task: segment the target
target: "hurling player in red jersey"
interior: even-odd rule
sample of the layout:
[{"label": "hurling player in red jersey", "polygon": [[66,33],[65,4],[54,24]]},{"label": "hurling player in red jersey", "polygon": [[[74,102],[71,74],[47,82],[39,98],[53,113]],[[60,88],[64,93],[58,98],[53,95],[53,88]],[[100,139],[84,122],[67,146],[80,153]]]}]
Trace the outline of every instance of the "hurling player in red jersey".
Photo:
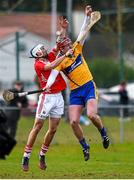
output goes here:
[{"label": "hurling player in red jersey", "polygon": [[[61,74],[60,73],[57,77],[55,82],[51,88],[46,92],[44,92],[40,94],[37,108],[36,112],[35,121],[32,129],[28,137],[28,138],[24,151],[24,153],[22,161],[22,168],[24,171],[28,171],[29,167],[29,160],[32,149],[33,146],[37,136],[43,125],[46,118],[49,117],[49,127],[44,137],[44,139],[40,149],[39,156],[39,165],[40,169],[44,170],[46,169],[45,154],[48,150],[50,144],[52,140],[57,129],[57,127],[59,123],[64,110],[64,101],[61,92],[63,90],[66,88],[66,83],[63,78]],[[34,68],[38,77],[40,84],[40,85],[42,89],[46,86],[47,80],[53,68],[60,64],[60,63],[65,57],[73,54],[73,50],[70,50],[64,55],[56,59],[56,56],[58,52],[58,48],[56,48],[52,49],[52,51],[48,53],[44,46],[45,45],[39,44],[33,48],[30,52],[33,58],[34,57],[35,59]]]}]

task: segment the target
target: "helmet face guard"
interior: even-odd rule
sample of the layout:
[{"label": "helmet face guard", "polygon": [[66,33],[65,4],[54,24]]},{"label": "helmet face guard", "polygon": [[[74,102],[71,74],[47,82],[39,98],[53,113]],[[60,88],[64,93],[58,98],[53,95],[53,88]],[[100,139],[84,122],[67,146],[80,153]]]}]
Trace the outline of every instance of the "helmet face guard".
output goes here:
[{"label": "helmet face guard", "polygon": [[37,58],[40,57],[36,54],[39,52],[43,53],[42,52],[42,49],[41,48],[45,46],[43,44],[39,44],[37,45],[30,50],[30,53],[33,58]]},{"label": "helmet face guard", "polygon": [[71,39],[67,37],[61,38],[59,37],[57,40],[57,45],[59,49],[62,49],[66,46],[70,45],[72,43]]}]

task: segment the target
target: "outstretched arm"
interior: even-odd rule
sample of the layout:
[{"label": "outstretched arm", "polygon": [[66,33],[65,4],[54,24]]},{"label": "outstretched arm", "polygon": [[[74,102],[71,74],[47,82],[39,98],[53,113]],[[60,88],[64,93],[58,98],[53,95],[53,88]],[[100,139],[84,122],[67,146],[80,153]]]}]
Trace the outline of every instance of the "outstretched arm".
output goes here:
[{"label": "outstretched arm", "polygon": [[64,16],[60,16],[59,18],[60,32],[63,38],[64,36],[65,38],[67,31],[67,30],[69,23],[66,17]]},{"label": "outstretched arm", "polygon": [[[59,31],[56,32],[57,39],[56,42],[58,41],[58,38],[62,38],[66,36],[68,25],[69,23],[65,16],[61,16],[63,15],[59,16],[58,20],[59,28],[60,28]],[[53,52],[55,55],[56,57],[59,52],[59,48],[57,42],[55,46],[51,51],[53,51]]]},{"label": "outstretched arm", "polygon": [[52,62],[51,63],[47,63],[44,67],[44,70],[49,70],[54,68],[58,66],[65,58],[66,57],[68,57],[73,54],[73,50],[71,49],[69,49],[65,54],[57,58]]},{"label": "outstretched arm", "polygon": [[58,38],[62,38],[67,36],[67,30],[69,22],[68,21],[65,16],[59,16],[58,21],[60,30],[56,32],[57,34],[57,40],[58,42]]},{"label": "outstretched arm", "polygon": [[86,5],[85,12],[85,16],[83,24],[81,28],[80,32],[76,41],[83,45],[88,34],[88,30],[87,33],[86,32],[82,39],[81,38],[82,34],[86,31],[86,29],[90,22],[90,18],[92,11],[92,9],[90,5],[88,5],[87,7]]}]

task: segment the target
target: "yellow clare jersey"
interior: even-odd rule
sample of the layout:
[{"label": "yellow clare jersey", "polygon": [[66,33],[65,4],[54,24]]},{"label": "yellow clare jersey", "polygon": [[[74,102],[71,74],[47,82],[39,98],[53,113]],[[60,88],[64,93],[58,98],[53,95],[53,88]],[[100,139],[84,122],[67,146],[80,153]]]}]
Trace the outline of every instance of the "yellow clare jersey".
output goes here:
[{"label": "yellow clare jersey", "polygon": [[55,69],[59,71],[63,71],[66,76],[68,77],[69,81],[70,89],[73,90],[83,85],[89,81],[93,79],[92,75],[84,58],[82,54],[82,47],[83,47],[80,43],[76,42],[73,44],[74,54],[72,58],[66,57]]}]

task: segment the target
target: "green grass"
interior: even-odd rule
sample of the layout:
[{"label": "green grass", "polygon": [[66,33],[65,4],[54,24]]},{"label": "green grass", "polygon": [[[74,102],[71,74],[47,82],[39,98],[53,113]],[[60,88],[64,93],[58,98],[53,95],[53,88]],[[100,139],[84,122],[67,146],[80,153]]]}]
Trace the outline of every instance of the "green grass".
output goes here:
[{"label": "green grass", "polygon": [[125,123],[125,136],[123,145],[119,142],[120,138],[119,127],[120,124],[116,118],[109,118],[105,117],[103,121],[107,128],[112,142],[108,150],[103,149],[100,136],[96,129],[92,124],[89,126],[82,126],[86,139],[90,140],[91,148],[91,159],[87,162],[84,161],[82,152],[80,147],[76,139],[73,134],[72,130],[69,124],[62,121],[61,122],[55,137],[46,156],[47,163],[47,167],[46,171],[41,171],[38,167],[38,154],[43,138],[44,133],[45,133],[48,126],[48,121],[45,122],[44,127],[39,134],[34,146],[30,161],[30,167],[29,172],[23,172],[21,169],[21,160],[23,153],[24,148],[28,135],[29,131],[33,124],[33,117],[25,118],[23,117],[19,123],[17,134],[17,139],[18,143],[6,160],[0,160],[0,179],[4,178],[9,179],[13,178],[20,179],[51,179],[61,179],[91,179],[95,178],[102,179],[128,178],[126,179],[134,178],[134,152],[133,154],[134,147],[133,134],[134,120]]}]

